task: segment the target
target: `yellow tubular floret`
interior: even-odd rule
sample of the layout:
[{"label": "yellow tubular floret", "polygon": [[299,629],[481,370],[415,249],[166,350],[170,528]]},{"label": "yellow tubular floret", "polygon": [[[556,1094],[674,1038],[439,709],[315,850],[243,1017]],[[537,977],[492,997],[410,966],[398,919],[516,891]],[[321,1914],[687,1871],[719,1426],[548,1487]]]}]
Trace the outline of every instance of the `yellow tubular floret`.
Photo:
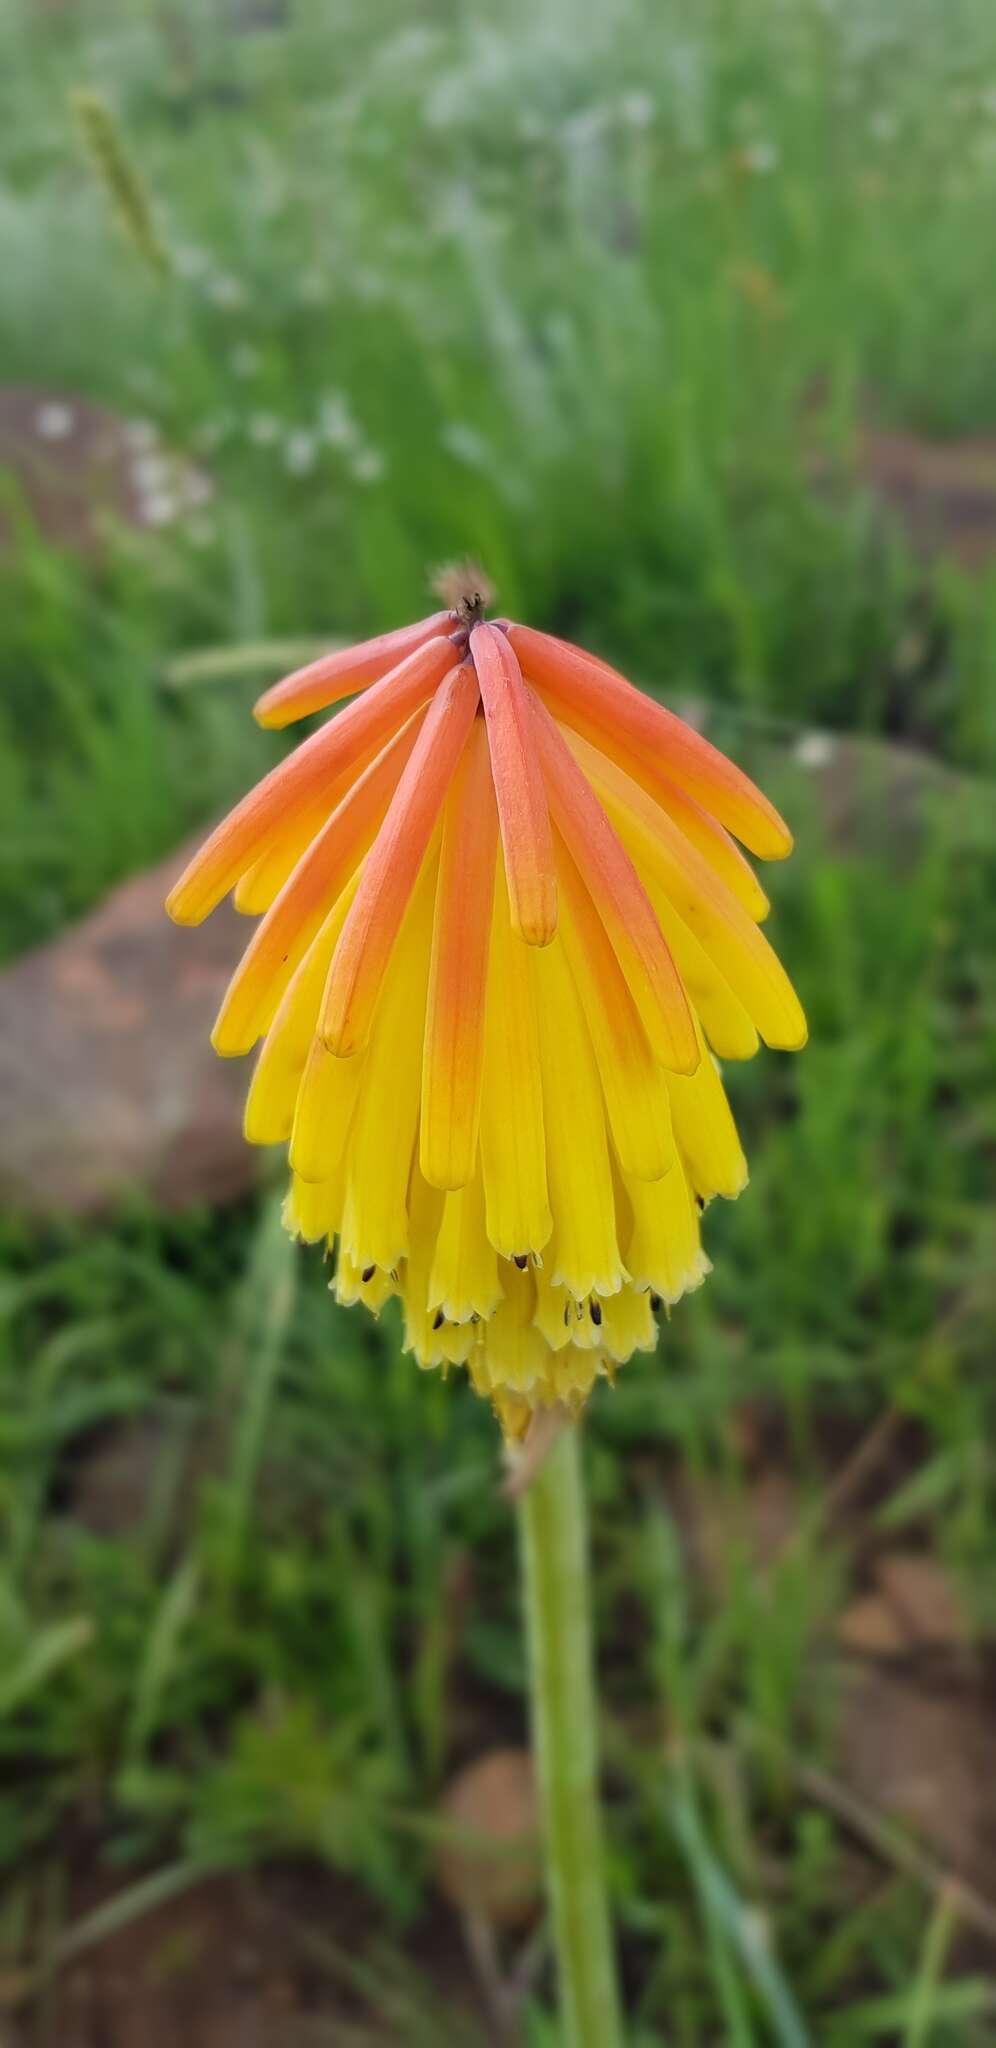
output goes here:
[{"label": "yellow tubular floret", "polygon": [[484,1071],[480,1126],[480,1150],[486,1201],[487,1231],[491,1242],[503,1257],[542,1253],[551,1235],[552,1219],[549,1202],[533,950],[512,931],[502,859],[497,864],[486,1001]]},{"label": "yellow tubular floret", "polygon": [[433,850],[428,857],[408,905],[389,962],[371,1030],[365,1073],[348,1142],[342,1240],[344,1249],[362,1273],[369,1266],[393,1272],[408,1252],[407,1195],[418,1120],[423,1020],[425,1014],[435,870],[439,856]]},{"label": "yellow tubular floret", "polygon": [[716,1194],[735,1199],[747,1183],[747,1165],[717,1067],[706,1050],[694,1076],[669,1078],[674,1133],[694,1191],[706,1202]]},{"label": "yellow tubular floret", "polygon": [[283,1214],[284,1224],[289,1233],[309,1243],[333,1239],[341,1225],[343,1178],[341,1174],[322,1183],[309,1183],[292,1174]]},{"label": "yellow tubular floret", "polygon": [[359,881],[360,868],[343,891],[288,985],[258,1056],[246,1104],[244,1131],[249,1143],[285,1142],[291,1135],[300,1083],[315,1031],[316,1018],[332,955]]},{"label": "yellow tubular floret", "polygon": [[611,1170],[602,1093],[594,1054],[572,981],[562,937],[558,936],[535,960],[548,1177],[554,1226],[550,1258],[551,1277],[582,1299],[593,1291],[609,1295],[621,1284],[623,1272],[617,1240]]},{"label": "yellow tubular floret", "polygon": [[655,1060],[627,984],[589,896],[562,841],[557,846],[562,931],[573,982],[586,1019],[600,1075],[613,1143],[623,1169],[648,1179],[658,1178],[671,1163],[673,1148],[666,1073]]},{"label": "yellow tubular floret", "polygon": [[486,1234],[483,1187],[479,1175],[469,1185],[446,1195],[430,1278],[428,1304],[430,1310],[440,1312],[446,1321],[461,1323],[476,1318],[487,1320],[494,1312],[501,1298],[497,1255]]},{"label": "yellow tubular floret", "polygon": [[634,1287],[651,1290],[671,1306],[686,1292],[698,1286],[710,1268],[701,1246],[696,1205],[680,1160],[661,1180],[649,1184],[631,1177],[625,1182],[633,1226],[625,1241],[627,1265]]}]

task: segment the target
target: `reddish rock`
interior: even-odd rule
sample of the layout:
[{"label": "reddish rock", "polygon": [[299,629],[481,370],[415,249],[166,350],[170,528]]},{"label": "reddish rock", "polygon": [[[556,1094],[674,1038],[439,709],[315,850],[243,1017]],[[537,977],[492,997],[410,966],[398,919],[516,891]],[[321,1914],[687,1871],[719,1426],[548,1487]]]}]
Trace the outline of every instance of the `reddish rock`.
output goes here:
[{"label": "reddish rock", "polygon": [[[141,529],[169,525],[211,496],[210,480],[180,455],[163,447],[153,422],[124,419],[108,408],[84,396],[19,385],[0,387],[0,470],[10,473],[30,517],[46,541],[88,557],[100,557],[109,524]],[[0,545],[10,540],[16,517],[0,510]]]},{"label": "reddish rock", "polygon": [[139,1189],[167,1208],[231,1198],[251,1185],[260,1155],[244,1145],[241,1127],[248,1063],[218,1059],[207,1038],[222,995],[247,936],[247,923],[226,905],[196,931],[173,928],[163,910],[164,895],[185,861],[182,848],[160,866],[126,883],[80,925],[0,973],[0,1119],[5,1136],[0,1161],[0,1203],[27,1213],[93,1214],[122,1192]]},{"label": "reddish rock", "polygon": [[531,1758],[525,1750],[495,1749],[466,1766],[448,1785],[440,1813],[452,1832],[437,1854],[437,1875],[441,1891],[463,1913],[483,1918],[496,1926],[515,1926],[529,1921],[538,1909],[542,1888],[538,1803]]}]

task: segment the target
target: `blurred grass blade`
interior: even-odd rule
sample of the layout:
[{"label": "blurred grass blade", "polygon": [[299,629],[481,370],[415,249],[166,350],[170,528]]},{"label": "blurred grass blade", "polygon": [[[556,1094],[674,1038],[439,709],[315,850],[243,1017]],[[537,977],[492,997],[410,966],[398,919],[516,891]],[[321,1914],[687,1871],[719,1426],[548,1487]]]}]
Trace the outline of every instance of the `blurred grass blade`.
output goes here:
[{"label": "blurred grass blade", "polygon": [[164,1593],[153,1620],[137,1679],[131,1716],[125,1738],[124,1749],[126,1767],[138,1763],[155,1726],[160,1702],[176,1659],[180,1638],[194,1610],[200,1582],[198,1561],[191,1555],[179,1565]]},{"label": "blurred grass blade", "polygon": [[909,2015],[903,2039],[903,2048],[927,2048],[935,2021],[939,2016],[940,1981],[951,1940],[958,1922],[958,1886],[954,1880],[941,1887],[926,1929],[919,1970],[910,1998]]},{"label": "blurred grass blade", "polygon": [[144,1877],[122,1891],[68,1928],[55,1945],[53,1960],[59,1966],[103,1942],[144,1916],[225,1867],[215,1860],[185,1859]]},{"label": "blurred grass blade", "polygon": [[91,1620],[85,1616],[77,1616],[51,1625],[43,1631],[32,1644],[21,1661],[0,1680],[0,1714],[13,1712],[46,1682],[53,1673],[69,1660],[91,1644],[95,1633]]},{"label": "blurred grass blade", "polygon": [[264,640],[216,648],[197,650],[173,657],[164,667],[164,678],[170,689],[181,690],[201,684],[228,680],[261,671],[273,671],[275,677],[289,672],[347,644],[334,638],[323,639]]},{"label": "blurred grass blade", "polygon": [[[857,2042],[884,2042],[888,2048],[901,2039],[906,2048],[906,2037],[899,2033],[910,2012],[910,1993],[905,1990],[852,2003],[828,2029],[827,2048],[853,2048]],[[993,2038],[992,2032],[969,2034],[956,2030],[963,2023],[993,2018],[996,2013],[996,1990],[980,1976],[937,1987],[931,2001],[930,2014],[932,2030],[943,2025],[947,2030],[943,2036],[934,2035],[938,2048],[948,2048],[948,2043],[976,2041],[985,2048]]]},{"label": "blurred grass blade", "polygon": [[231,1565],[236,1566],[244,1540],[269,1409],[283,1358],[285,1340],[296,1298],[299,1263],[298,1247],[284,1229],[282,1219],[283,1191],[267,1199],[256,1233],[239,1320],[246,1334],[248,1361],[243,1380],[243,1397],[235,1432],[231,1469],[230,1521]]},{"label": "blurred grass blade", "polygon": [[[717,1955],[728,1945],[733,1948],[763,2007],[773,2035],[780,2048],[811,2048],[811,2037],[787,1983],[764,1936],[757,1915],[741,1900],[706,1838],[690,1788],[686,1782],[667,1801],[671,1825],[687,1860]],[[741,2019],[739,2032],[731,2039],[753,2041],[754,2037],[748,2018]]]}]

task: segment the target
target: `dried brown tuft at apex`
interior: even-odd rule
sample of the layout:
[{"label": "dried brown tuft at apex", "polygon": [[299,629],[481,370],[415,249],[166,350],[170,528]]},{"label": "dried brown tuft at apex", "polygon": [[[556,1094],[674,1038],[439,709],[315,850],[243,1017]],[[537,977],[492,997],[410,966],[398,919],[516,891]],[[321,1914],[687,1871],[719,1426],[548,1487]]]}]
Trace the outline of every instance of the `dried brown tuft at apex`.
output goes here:
[{"label": "dried brown tuft at apex", "polygon": [[467,560],[442,566],[432,576],[430,586],[433,592],[458,615],[461,624],[468,627],[482,620],[489,606],[494,602],[495,589],[491,580],[475,561]]}]

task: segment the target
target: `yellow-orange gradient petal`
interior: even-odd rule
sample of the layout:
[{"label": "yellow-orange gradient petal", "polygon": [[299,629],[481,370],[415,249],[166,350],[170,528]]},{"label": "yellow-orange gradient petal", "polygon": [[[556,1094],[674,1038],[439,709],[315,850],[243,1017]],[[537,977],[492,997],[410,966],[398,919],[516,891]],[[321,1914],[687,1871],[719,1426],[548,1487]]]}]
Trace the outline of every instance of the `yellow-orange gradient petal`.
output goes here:
[{"label": "yellow-orange gradient petal", "polygon": [[290,1138],[301,1079],[316,1030],[321,999],[331,960],[361,875],[358,869],[339,897],[288,986],[259,1053],[247,1099],[244,1128],[248,1142],[260,1144],[283,1142]]},{"label": "yellow-orange gradient petal", "polygon": [[754,921],[760,922],[769,914],[770,902],[751,866],[734,839],[716,819],[675,784],[640,763],[636,756],[629,755],[628,760],[619,762],[647,792],[709,863]]},{"label": "yellow-orange gradient petal", "polygon": [[292,812],[288,823],[271,830],[265,841],[265,849],[237,883],[233,895],[233,904],[245,915],[260,916],[270,909],[293,870],[357,776],[369,762],[364,758],[335,780],[320,802]]},{"label": "yellow-orange gradient petal", "polygon": [[739,1061],[749,1060],[757,1053],[760,1042],[755,1025],[717,966],[684,924],[655,876],[644,871],[643,882],[683,983],[691,1007],[701,1023],[709,1044],[718,1057]]},{"label": "yellow-orange gradient petal", "polygon": [[705,1048],[696,1073],[689,1077],[671,1077],[669,1084],[674,1134],[694,1192],[706,1203],[716,1194],[734,1200],[747,1183],[747,1166],[717,1066]]},{"label": "yellow-orange gradient petal", "polygon": [[615,737],[651,759],[665,777],[674,781],[758,856],[775,860],[788,854],[793,842],[787,827],[763,793],[724,755],[678,717],[642,693],[611,668],[554,637],[514,624],[507,634],[526,678],[552,699],[558,714],[569,724],[577,713],[585,717],[609,746]]},{"label": "yellow-orange gradient petal", "polygon": [[489,624],[475,625],[470,636],[471,651],[477,669],[484,708],[498,810],[513,930],[530,944],[548,945],[557,926],[556,883],[547,799],[535,747],[529,704],[518,665],[505,635]]},{"label": "yellow-orange gradient petal", "polygon": [[574,984],[586,1017],[603,1087],[611,1132],[621,1166],[641,1178],[655,1179],[669,1169],[674,1155],[668,1087],[663,1069],[655,1060],[631,996],[600,919],[562,840],[556,847],[561,926]]},{"label": "yellow-orange gradient petal", "polygon": [[267,1025],[287,983],[345,884],[371,845],[415,745],[426,712],[416,712],[357,779],[298,862],[269,911],[258,926],[228,988],[211,1038],[216,1051],[227,1056],[247,1052]]},{"label": "yellow-orange gradient petal", "polygon": [[365,1069],[346,1149],[346,1191],[342,1227],[342,1251],[354,1262],[362,1283],[372,1267],[392,1278],[409,1251],[410,1235],[407,1199],[417,1135],[422,1048],[435,877],[433,859],[427,861],[404,911],[397,940],[388,965],[364,1063]]},{"label": "yellow-orange gradient petal", "polygon": [[453,668],[438,689],[379,832],[365,863],[363,876],[333,958],[322,1006],[320,1033],[330,1052],[347,1057],[366,1042],[376,1001],[395,939],[452,777],[471,730],[479,698],[477,679],[470,663]]},{"label": "yellow-orange gradient petal", "polygon": [[340,1173],[359,1093],[366,1080],[366,1061],[363,1055],[351,1060],[339,1060],[313,1037],[298,1086],[288,1156],[290,1166],[303,1183],[323,1183]]},{"label": "yellow-orange gradient petal", "polygon": [[429,1183],[443,1189],[460,1189],[473,1177],[477,1155],[484,1052],[485,1000],[498,825],[484,720],[476,717],[446,800],[436,894],[422,1073],[420,1160],[422,1174]]},{"label": "yellow-orange gradient petal", "polygon": [[644,790],[611,761],[578,736],[571,735],[569,746],[581,774],[589,779],[640,871],[658,879],[677,915],[720,970],[769,1046],[795,1050],[806,1042],[806,1020],[787,974],[763,933],[707,861]]},{"label": "yellow-orange gradient petal", "polygon": [[486,999],[484,1071],[480,1129],[480,1149],[486,1199],[487,1235],[503,1258],[513,1259],[541,1253],[553,1230],[548,1192],[533,950],[512,930],[504,870],[501,859],[497,864]]},{"label": "yellow-orange gradient petal", "polygon": [[292,673],[265,691],[254,706],[254,716],[262,726],[276,730],[357,692],[391,672],[405,658],[434,637],[447,634],[456,624],[454,616],[442,610],[419,622],[330,653]]},{"label": "yellow-orange gradient petal", "polygon": [[685,992],[655,914],[634,867],[553,718],[534,696],[534,729],[553,816],[608,935],[656,1057],[675,1072],[692,1072],[698,1060],[698,1043]]},{"label": "yellow-orange gradient petal", "polygon": [[601,1295],[614,1293],[624,1278],[617,1238],[614,1195],[602,1092],[593,1050],[570,973],[561,936],[534,956],[549,1186],[554,1226],[551,1249],[543,1264],[553,1285],[563,1285],[576,1299],[583,1300],[594,1290]]},{"label": "yellow-orange gradient petal", "polygon": [[453,649],[447,638],[435,637],[321,728],[265,776],[220,824],[191,861],[167,898],[166,910],[176,923],[199,924],[258,858],[266,836],[278,822],[282,830],[290,825],[292,815],[316,804],[328,791],[331,805],[336,799],[335,782],[345,769],[384,744],[411,714],[427,702],[453,662]]}]

